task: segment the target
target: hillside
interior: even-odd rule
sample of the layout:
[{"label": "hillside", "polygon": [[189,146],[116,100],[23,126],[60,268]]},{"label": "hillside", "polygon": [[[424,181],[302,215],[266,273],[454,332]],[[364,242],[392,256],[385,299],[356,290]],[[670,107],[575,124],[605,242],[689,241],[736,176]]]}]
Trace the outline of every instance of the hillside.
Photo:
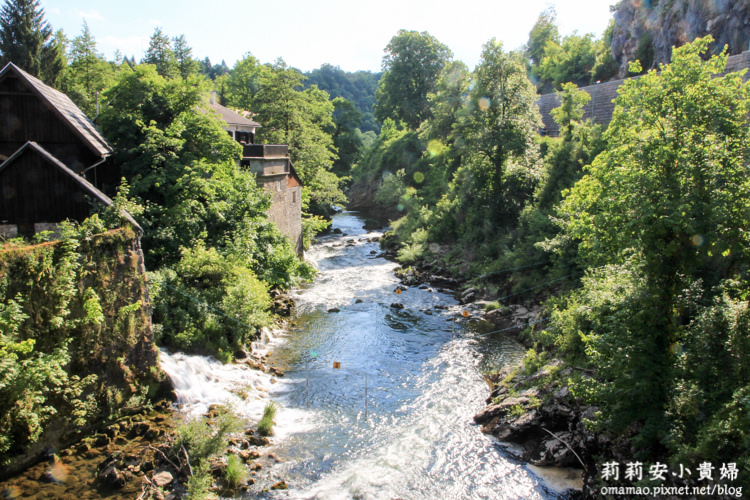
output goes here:
[{"label": "hillside", "polygon": [[618,77],[627,76],[628,62],[637,59],[641,60],[644,70],[669,62],[673,46],[681,46],[697,38],[711,34],[715,41],[711,48],[711,53],[716,54],[728,44],[730,55],[737,54],[747,49],[750,38],[750,2],[746,0],[732,1],[668,0],[645,2],[638,0],[622,0],[615,6],[614,17],[614,28],[612,36],[612,54],[618,66]]}]

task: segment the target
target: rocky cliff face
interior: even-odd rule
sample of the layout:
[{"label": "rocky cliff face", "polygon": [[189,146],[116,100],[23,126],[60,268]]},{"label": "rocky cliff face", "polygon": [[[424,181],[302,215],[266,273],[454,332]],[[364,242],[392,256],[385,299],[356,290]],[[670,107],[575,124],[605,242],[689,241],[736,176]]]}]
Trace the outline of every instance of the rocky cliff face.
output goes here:
[{"label": "rocky cliff face", "polygon": [[612,42],[612,53],[619,66],[619,77],[626,77],[629,61],[640,59],[645,70],[670,61],[672,46],[680,46],[699,37],[711,34],[715,41],[712,51],[717,54],[728,44],[730,54],[737,54],[749,48],[750,38],[750,0],[621,0],[616,6],[614,17],[615,23]]}]

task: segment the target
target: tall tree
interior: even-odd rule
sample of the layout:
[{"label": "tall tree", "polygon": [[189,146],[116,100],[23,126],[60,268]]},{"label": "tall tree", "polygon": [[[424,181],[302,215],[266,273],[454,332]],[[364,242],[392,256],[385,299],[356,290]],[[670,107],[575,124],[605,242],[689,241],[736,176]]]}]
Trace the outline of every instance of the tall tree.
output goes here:
[{"label": "tall tree", "polygon": [[256,119],[262,126],[258,132],[257,141],[263,143],[288,144],[291,158],[304,185],[303,200],[313,213],[325,215],[329,213],[331,204],[343,202],[345,198],[339,187],[340,180],[331,172],[332,163],[337,158],[332,138],[335,128],[332,116],[334,106],[329,99],[329,95],[315,86],[304,90],[302,83],[305,77],[298,70],[288,67],[281,58],[272,65],[260,65],[253,56],[247,54],[228,75],[217,79],[217,85],[224,90],[222,97],[227,105],[249,110],[256,114]]},{"label": "tall tree", "polygon": [[252,108],[254,104],[253,99],[260,89],[260,82],[261,66],[258,60],[249,53],[246,53],[242,59],[237,61],[231,71],[225,75],[221,75],[216,78],[218,87],[220,87],[222,100],[227,104],[242,109],[256,111]]},{"label": "tall tree", "polygon": [[7,0],[0,12],[0,61],[3,65],[12,62],[29,73],[40,78],[49,84],[55,85],[59,76],[65,65],[64,55],[65,39],[61,31],[53,37],[53,30],[49,23],[44,19],[44,11],[39,4],[39,0]]},{"label": "tall tree", "polygon": [[362,115],[360,111],[355,107],[354,103],[341,97],[337,97],[333,101],[334,108],[333,117],[335,125],[335,130],[333,134],[334,145],[337,149],[338,157],[333,164],[333,172],[340,176],[346,176],[350,174],[351,168],[361,156],[363,147],[362,134],[358,127],[361,121]]},{"label": "tall tree", "polygon": [[591,34],[581,35],[574,33],[563,38],[562,45],[551,41],[545,47],[544,55],[539,65],[534,67],[533,73],[540,79],[540,91],[548,91],[553,88],[559,90],[562,84],[571,82],[577,85],[588,85],[591,80],[597,57],[597,47]]},{"label": "tall tree", "polygon": [[386,46],[382,66],[384,73],[379,83],[376,93],[377,102],[375,108],[375,115],[381,122],[390,117],[397,122],[402,121],[415,131],[430,114],[430,107],[427,94],[434,92],[437,81],[444,66],[452,57],[452,52],[435,38],[426,32],[400,30]]},{"label": "tall tree", "polygon": [[97,95],[112,83],[114,76],[114,70],[111,64],[106,61],[101,53],[97,51],[96,42],[89,29],[88,24],[84,21],[81,34],[73,39],[68,56],[70,63],[62,79],[61,89],[89,116],[94,116],[96,112],[96,105]]},{"label": "tall tree", "polygon": [[514,157],[521,157],[532,147],[533,139],[540,126],[541,121],[535,102],[535,90],[532,83],[527,79],[524,63],[520,54],[504,52],[501,41],[493,39],[484,45],[480,61],[474,72],[474,81],[469,92],[466,111],[460,122],[460,129],[471,151],[484,157],[490,162],[493,172],[490,181],[494,189],[499,189],[502,184],[508,160]]},{"label": "tall tree", "polygon": [[173,39],[173,49],[175,58],[180,76],[184,79],[186,79],[191,75],[197,73],[200,65],[192,56],[192,48],[188,45],[184,35],[182,34]]},{"label": "tall tree", "polygon": [[[605,413],[622,428],[637,422],[641,429],[639,443],[643,447],[664,441],[669,382],[677,357],[672,348],[692,314],[684,294],[702,293],[701,302],[707,304],[723,292],[716,288],[722,278],[739,276],[741,268],[747,269],[750,185],[747,174],[748,117],[750,112],[750,87],[738,72],[721,76],[727,61],[726,52],[703,62],[711,40],[710,36],[673,50],[672,63],[621,86],[611,124],[605,134],[609,147],[594,160],[587,174],[576,184],[562,204],[569,236],[579,243],[579,252],[591,266],[626,266],[640,276],[641,289],[632,294],[640,314],[628,318],[615,330],[592,333],[587,350],[606,382],[597,390],[607,405]],[[630,69],[640,72],[637,64]]]},{"label": "tall tree", "polygon": [[533,68],[539,65],[544,57],[547,44],[550,42],[557,44],[559,43],[560,37],[556,21],[557,13],[553,6],[541,12],[535,24],[529,34],[529,38],[526,47],[526,53],[530,60]]},{"label": "tall tree", "polygon": [[158,73],[165,78],[173,78],[179,75],[178,65],[170,38],[162,31],[161,27],[157,27],[151,37],[147,51],[142,62],[155,65]]}]

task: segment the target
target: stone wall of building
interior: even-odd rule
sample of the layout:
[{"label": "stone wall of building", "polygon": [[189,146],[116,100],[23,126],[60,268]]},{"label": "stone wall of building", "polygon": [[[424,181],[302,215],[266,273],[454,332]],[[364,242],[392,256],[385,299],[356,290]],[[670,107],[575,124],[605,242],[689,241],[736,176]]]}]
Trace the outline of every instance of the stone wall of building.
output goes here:
[{"label": "stone wall of building", "polygon": [[267,213],[269,220],[275,223],[283,234],[290,237],[298,254],[302,255],[303,249],[302,243],[301,204],[302,187],[284,174],[277,176],[259,176],[258,180],[265,191],[272,195],[271,205]]}]

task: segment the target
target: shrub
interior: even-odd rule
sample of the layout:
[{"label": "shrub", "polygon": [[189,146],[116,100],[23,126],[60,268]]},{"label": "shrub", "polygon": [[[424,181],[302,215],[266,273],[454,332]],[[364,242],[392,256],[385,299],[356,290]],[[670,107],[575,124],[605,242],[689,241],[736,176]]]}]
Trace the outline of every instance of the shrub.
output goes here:
[{"label": "shrub", "polygon": [[225,478],[229,487],[233,489],[236,488],[242,484],[247,480],[247,472],[244,465],[241,460],[237,455],[231,454],[227,458],[227,466],[225,470]]},{"label": "shrub", "polygon": [[269,402],[264,409],[263,415],[261,419],[258,424],[258,433],[262,436],[271,436],[273,433],[274,418],[276,413],[277,408],[274,402]]}]

